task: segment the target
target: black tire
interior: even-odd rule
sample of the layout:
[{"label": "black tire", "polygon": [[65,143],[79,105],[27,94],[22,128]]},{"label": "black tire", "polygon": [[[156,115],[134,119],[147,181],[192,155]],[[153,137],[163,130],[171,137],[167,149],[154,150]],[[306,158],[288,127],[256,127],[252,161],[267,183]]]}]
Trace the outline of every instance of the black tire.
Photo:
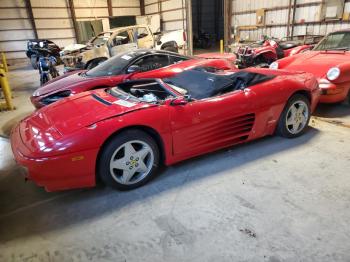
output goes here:
[{"label": "black tire", "polygon": [[[131,129],[123,132],[114,137],[102,150],[99,157],[97,165],[97,174],[104,184],[119,190],[129,190],[134,189],[141,186],[145,184],[153,178],[156,174],[159,164],[159,149],[156,143],[153,138],[146,133],[140,130],[135,129]],[[137,176],[143,176],[141,172],[133,171],[135,172],[133,176],[131,176],[130,181],[135,177],[135,183],[125,184],[120,182],[123,176],[120,174],[121,170],[117,169],[113,169],[113,174],[112,174],[110,166],[112,158],[117,160],[117,156],[121,150],[119,148],[123,146],[130,141],[140,141],[146,144],[153,154],[153,164],[151,161],[149,164],[149,170],[143,178],[139,181]],[[129,163],[134,160],[131,160],[124,165],[134,165],[133,168],[136,168],[137,165],[133,163]],[[125,150],[123,158],[126,158]],[[149,157],[149,154],[145,158]]]},{"label": "black tire", "polygon": [[38,61],[38,57],[35,55],[31,55],[30,60],[31,64],[33,68],[33,69],[37,70],[38,68],[38,63],[37,65]]},{"label": "black tire", "polygon": [[173,46],[168,46],[163,49],[163,50],[172,52],[177,53],[178,53],[178,48],[177,48]]},{"label": "black tire", "polygon": [[[279,119],[279,120],[276,131],[277,135],[288,138],[293,138],[298,137],[305,133],[307,129],[311,115],[310,103],[307,97],[301,94],[294,94],[288,101]],[[290,110],[293,105],[297,105],[298,103],[300,104],[304,103],[306,106],[307,113],[306,118],[304,114],[303,114],[306,119],[306,123],[301,126],[302,127],[299,131],[295,133],[291,132],[289,128],[290,125],[287,125],[287,117],[290,117]]]}]

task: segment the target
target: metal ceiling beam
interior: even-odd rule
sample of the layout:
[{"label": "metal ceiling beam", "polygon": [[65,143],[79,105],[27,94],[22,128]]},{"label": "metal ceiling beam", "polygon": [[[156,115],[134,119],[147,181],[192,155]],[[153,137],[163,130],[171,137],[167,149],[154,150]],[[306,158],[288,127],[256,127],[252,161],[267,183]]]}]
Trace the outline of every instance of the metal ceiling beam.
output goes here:
[{"label": "metal ceiling beam", "polygon": [[29,0],[25,0],[26,8],[28,15],[29,18],[31,23],[35,38],[38,38],[38,34],[36,26],[34,17],[32,8],[31,3],[31,1]]},{"label": "metal ceiling beam", "polygon": [[80,41],[80,37],[79,36],[77,23],[75,11],[74,6],[74,0],[68,0],[70,12],[74,30],[77,43],[81,42]]}]

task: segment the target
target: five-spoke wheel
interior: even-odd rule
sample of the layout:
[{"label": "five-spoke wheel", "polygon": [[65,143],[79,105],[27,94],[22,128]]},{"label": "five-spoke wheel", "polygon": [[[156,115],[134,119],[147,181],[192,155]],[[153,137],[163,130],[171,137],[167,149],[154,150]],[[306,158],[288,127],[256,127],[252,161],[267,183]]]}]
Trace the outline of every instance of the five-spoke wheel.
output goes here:
[{"label": "five-spoke wheel", "polygon": [[146,183],[154,175],[159,163],[159,150],[157,145],[153,138],[143,131],[133,129],[131,130],[127,130],[119,134],[106,145],[101,154],[98,165],[98,173],[103,181],[108,185],[124,190],[132,189],[140,186]]},{"label": "five-spoke wheel", "polygon": [[277,128],[277,133],[284,137],[293,138],[299,136],[304,133],[308,125],[310,117],[310,103],[305,95],[297,94],[290,98],[280,117],[279,122]]}]

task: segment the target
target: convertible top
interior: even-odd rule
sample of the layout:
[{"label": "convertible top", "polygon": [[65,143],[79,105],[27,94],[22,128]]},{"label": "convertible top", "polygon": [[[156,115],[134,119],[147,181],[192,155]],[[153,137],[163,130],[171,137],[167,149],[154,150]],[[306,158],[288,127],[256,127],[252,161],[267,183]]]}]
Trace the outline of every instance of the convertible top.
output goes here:
[{"label": "convertible top", "polygon": [[221,75],[204,71],[199,69],[194,69],[185,71],[171,78],[164,79],[164,82],[168,83],[172,85],[177,86],[184,89],[188,91],[188,95],[195,99],[202,99],[210,97],[224,93],[241,89],[267,81],[275,77],[274,75],[267,75],[251,72],[245,71],[241,71],[227,75]]}]

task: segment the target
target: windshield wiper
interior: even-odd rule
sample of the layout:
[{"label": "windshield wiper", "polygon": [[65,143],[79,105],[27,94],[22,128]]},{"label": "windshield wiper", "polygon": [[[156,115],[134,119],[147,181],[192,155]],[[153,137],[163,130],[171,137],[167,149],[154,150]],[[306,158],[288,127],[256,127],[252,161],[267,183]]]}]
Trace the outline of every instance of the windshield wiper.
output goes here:
[{"label": "windshield wiper", "polygon": [[323,51],[346,51],[350,50],[350,47],[340,47],[338,48],[326,49]]}]

